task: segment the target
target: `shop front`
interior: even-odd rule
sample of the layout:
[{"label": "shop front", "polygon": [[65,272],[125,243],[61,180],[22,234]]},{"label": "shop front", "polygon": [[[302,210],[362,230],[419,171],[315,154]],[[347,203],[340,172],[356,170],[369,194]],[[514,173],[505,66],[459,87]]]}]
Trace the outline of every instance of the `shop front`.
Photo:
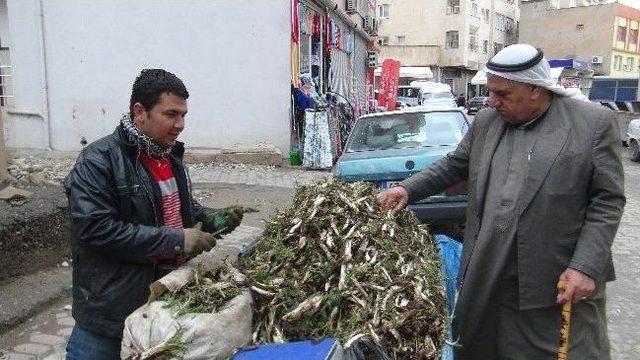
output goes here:
[{"label": "shop front", "polygon": [[[367,112],[371,93],[373,76],[369,75],[368,59],[369,43],[375,43],[353,19],[358,17],[359,13],[349,16],[338,5],[330,7],[332,0],[291,0],[291,9],[291,154],[292,164],[301,158],[304,167],[317,168],[329,168],[337,159],[341,152],[354,120],[361,114]],[[375,9],[371,6],[372,14]]]}]

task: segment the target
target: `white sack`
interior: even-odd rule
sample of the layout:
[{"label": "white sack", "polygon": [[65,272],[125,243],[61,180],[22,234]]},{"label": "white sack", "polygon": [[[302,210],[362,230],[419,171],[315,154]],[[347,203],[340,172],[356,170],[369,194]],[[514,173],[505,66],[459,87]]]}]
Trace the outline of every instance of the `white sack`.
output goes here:
[{"label": "white sack", "polygon": [[142,360],[152,358],[154,354],[160,351],[163,345],[167,342],[181,329],[181,336],[187,347],[187,351],[183,356],[183,360],[208,359],[227,359],[232,356],[237,349],[249,344],[252,339],[252,300],[249,290],[231,300],[221,311],[211,314],[186,314],[173,319],[171,308],[162,307],[167,303],[160,301],[154,301],[139,308],[126,319],[121,351],[121,358]]},{"label": "white sack", "polygon": [[[166,291],[176,292],[188,284],[194,281],[196,269],[200,266],[205,272],[213,272],[225,265],[225,260],[235,260],[239,247],[254,242],[261,232],[259,228],[240,226],[233,232],[222,237],[215,248],[192,259],[182,266],[150,285],[150,294],[148,303],[139,308],[126,318],[121,347],[121,359],[148,359],[161,350],[163,345],[175,335],[178,330],[182,331],[182,339],[187,345],[187,351],[184,355],[184,360],[199,359],[228,359],[236,349],[248,345],[252,339],[252,299],[249,291],[234,298],[223,308],[219,312],[210,314],[187,314],[174,318],[172,309],[163,307],[165,302],[154,301]],[[240,282],[244,276],[237,271],[232,274],[235,281]]]}]

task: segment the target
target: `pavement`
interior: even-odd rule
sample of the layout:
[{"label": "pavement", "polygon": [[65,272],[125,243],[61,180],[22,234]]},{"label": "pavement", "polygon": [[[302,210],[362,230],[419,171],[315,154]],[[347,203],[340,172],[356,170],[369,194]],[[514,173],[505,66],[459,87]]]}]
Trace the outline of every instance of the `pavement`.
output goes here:
[{"label": "pavement", "polygon": [[[640,264],[640,243],[637,239],[640,232],[640,223],[637,219],[640,215],[640,164],[631,162],[625,158],[624,164],[625,168],[627,205],[613,247],[613,255],[617,273],[617,281],[608,284],[608,302],[607,306],[612,359],[619,360],[636,360],[640,358],[640,308],[635,304],[640,297],[640,287],[638,283]],[[241,166],[211,166],[191,166],[191,176],[194,182],[195,193],[201,197],[201,201],[207,206],[207,201],[216,201],[227,196],[227,203],[233,203],[233,184],[246,186],[257,190],[239,201],[246,202],[251,196],[259,204],[259,197],[268,196],[278,189],[286,188],[290,190],[296,183],[307,184],[321,178],[331,176],[326,172],[308,172],[297,170],[264,167],[260,168]],[[64,348],[74,322],[70,314],[70,298],[64,296],[59,300],[55,301],[47,308],[0,337],[0,360],[39,359],[53,360],[64,359]],[[249,219],[250,223],[243,231],[252,231],[263,226],[265,214]],[[236,251],[244,244],[238,243],[228,245],[227,251]],[[263,203],[280,202],[285,195],[280,195],[280,200],[268,198]],[[70,284],[70,276],[62,281],[63,289]],[[214,186],[214,191],[207,190]]]},{"label": "pavement", "polygon": [[[0,360],[42,359],[49,360],[64,360],[66,343],[75,323],[71,315],[71,272],[69,267],[60,267],[21,277],[7,284],[0,285],[0,325],[4,324],[13,328],[5,333],[0,326]],[[267,219],[281,207],[290,205],[295,185],[308,185],[321,179],[332,177],[329,171],[306,171],[299,168],[286,168],[269,166],[220,164],[214,165],[194,164],[188,166],[193,184],[193,196],[204,206],[221,207],[239,204],[248,207],[257,208],[261,212],[244,214],[243,225],[224,238],[214,250],[216,255],[223,258],[229,255],[233,256],[263,229]],[[57,180],[61,178],[57,172],[46,175],[45,179]],[[65,160],[61,173],[72,165],[72,161]],[[31,164],[39,160],[35,158],[27,161]]]}]

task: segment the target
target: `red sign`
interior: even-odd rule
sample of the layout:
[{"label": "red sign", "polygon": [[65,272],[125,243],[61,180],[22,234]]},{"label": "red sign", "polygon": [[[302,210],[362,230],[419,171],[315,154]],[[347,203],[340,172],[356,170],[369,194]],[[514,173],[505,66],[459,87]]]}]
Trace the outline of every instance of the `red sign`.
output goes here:
[{"label": "red sign", "polygon": [[390,59],[386,59],[383,63],[382,67],[381,82],[378,98],[378,106],[386,108],[386,110],[391,111],[396,109],[397,94],[399,81],[400,62]]}]

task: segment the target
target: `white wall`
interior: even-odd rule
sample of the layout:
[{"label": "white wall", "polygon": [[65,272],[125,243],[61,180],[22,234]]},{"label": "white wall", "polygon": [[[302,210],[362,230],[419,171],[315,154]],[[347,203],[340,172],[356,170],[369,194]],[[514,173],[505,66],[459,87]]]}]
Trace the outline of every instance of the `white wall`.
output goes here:
[{"label": "white wall", "polygon": [[12,66],[14,105],[13,109],[9,109],[4,119],[5,133],[5,139],[7,147],[48,148],[47,123],[44,83],[44,65],[41,47],[41,24],[38,0],[7,0],[8,24],[10,37],[9,44]]},{"label": "white wall", "polygon": [[7,0],[0,0],[0,42],[3,47],[8,47],[10,38],[9,33],[8,21],[7,6]]},{"label": "white wall", "polygon": [[[56,150],[79,150],[81,137],[91,141],[111,132],[122,114],[127,111],[132,82],[142,68],[161,67],[175,73],[185,82],[190,94],[186,128],[180,138],[191,147],[222,148],[238,143],[251,144],[270,141],[284,151],[289,149],[289,101],[290,91],[289,38],[289,0],[254,1],[250,0],[134,0],[43,0],[46,64],[51,130],[51,147]],[[9,0],[10,4],[37,3],[37,0]],[[10,22],[23,22],[21,18],[14,17],[9,7]],[[28,62],[27,57],[21,56],[19,60]]]}]

